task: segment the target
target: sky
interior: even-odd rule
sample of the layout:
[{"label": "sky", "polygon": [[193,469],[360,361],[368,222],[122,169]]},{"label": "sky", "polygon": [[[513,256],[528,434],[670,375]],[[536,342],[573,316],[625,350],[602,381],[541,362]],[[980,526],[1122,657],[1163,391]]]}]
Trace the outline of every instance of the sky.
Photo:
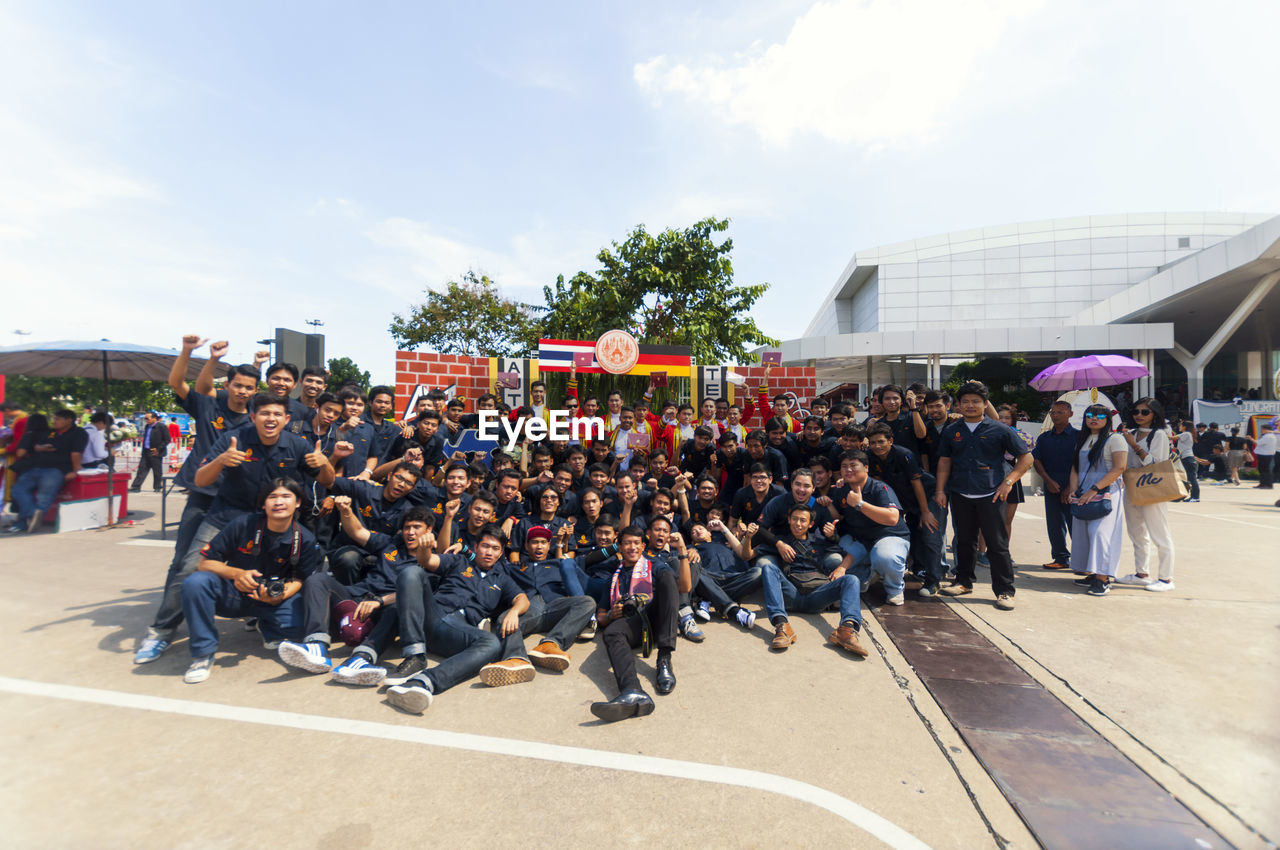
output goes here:
[{"label": "sky", "polygon": [[482,4],[290,2],[91,2],[0,0],[0,276],[6,301],[0,344],[98,337],[171,348],[188,332],[231,341],[231,361],[247,360],[277,326],[307,331],[306,320],[324,321],[328,357],[347,355],[381,382],[394,377],[391,317],[470,269],[490,275],[509,298],[540,303],[542,286],[596,266],[595,254],[642,223],[652,232],[713,216],[730,218],[736,282],[772,284],[753,312],[764,332],[783,339],[798,337],[856,250],[951,230],[1062,216],[1132,212],[1214,210],[1280,213],[1280,127],[1271,64],[1280,3],[950,0],[486,3]]}]

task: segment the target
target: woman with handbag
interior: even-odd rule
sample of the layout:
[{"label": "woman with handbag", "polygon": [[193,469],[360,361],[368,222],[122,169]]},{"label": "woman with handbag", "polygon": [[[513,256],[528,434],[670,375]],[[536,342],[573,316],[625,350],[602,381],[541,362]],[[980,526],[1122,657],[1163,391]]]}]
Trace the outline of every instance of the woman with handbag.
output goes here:
[{"label": "woman with handbag", "polygon": [[1226,463],[1229,474],[1229,483],[1237,486],[1241,484],[1239,474],[1240,467],[1245,464],[1247,458],[1251,460],[1249,449],[1254,440],[1246,434],[1241,436],[1239,425],[1231,427],[1231,435],[1227,441]]},{"label": "woman with handbag", "polygon": [[1122,490],[1120,480],[1126,468],[1128,450],[1125,438],[1112,430],[1109,406],[1094,403],[1085,410],[1069,484],[1069,504],[1073,519],[1071,534],[1071,569],[1085,577],[1074,582],[1095,596],[1106,596],[1116,575],[1122,546]]},{"label": "woman with handbag", "polygon": [[[1119,579],[1120,583],[1144,586],[1148,590],[1159,592],[1173,590],[1174,548],[1168,523],[1168,501],[1142,505],[1135,504],[1132,497],[1123,501],[1124,520],[1135,554],[1135,571]],[[1135,401],[1130,411],[1133,430],[1122,428],[1121,433],[1129,448],[1127,467],[1134,470],[1170,460],[1171,452],[1163,408],[1154,398],[1145,397]],[[1152,581],[1149,571],[1150,552],[1153,544],[1158,554],[1158,580]]]}]

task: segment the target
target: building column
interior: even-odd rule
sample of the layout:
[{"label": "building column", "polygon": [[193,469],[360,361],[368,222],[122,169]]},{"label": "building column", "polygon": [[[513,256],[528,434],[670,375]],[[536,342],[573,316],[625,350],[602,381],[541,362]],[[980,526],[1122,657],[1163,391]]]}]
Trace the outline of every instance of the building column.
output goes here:
[{"label": "building column", "polygon": [[1251,291],[1240,302],[1223,323],[1211,336],[1199,352],[1193,353],[1176,342],[1170,353],[1187,371],[1188,393],[1187,406],[1190,411],[1192,401],[1204,397],[1204,370],[1206,366],[1244,322],[1247,317],[1251,315],[1280,280],[1280,272],[1275,272],[1260,278]]}]

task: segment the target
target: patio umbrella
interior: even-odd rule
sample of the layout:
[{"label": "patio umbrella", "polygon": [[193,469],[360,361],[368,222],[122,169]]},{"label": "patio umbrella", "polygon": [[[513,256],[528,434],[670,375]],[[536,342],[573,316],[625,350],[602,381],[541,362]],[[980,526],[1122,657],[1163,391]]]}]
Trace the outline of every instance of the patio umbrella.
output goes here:
[{"label": "patio umbrella", "polygon": [[1120,384],[1149,375],[1147,368],[1138,361],[1119,355],[1090,355],[1065,360],[1042,371],[1030,383],[1032,387],[1043,392],[1061,392]]},{"label": "patio umbrella", "polygon": [[[24,375],[38,377],[101,377],[103,382],[103,408],[109,405],[108,380],[166,380],[178,350],[114,342],[105,339],[97,341],[57,341],[37,344],[0,347],[0,374]],[[186,378],[193,381],[197,378],[206,360],[193,358],[189,362]]]}]

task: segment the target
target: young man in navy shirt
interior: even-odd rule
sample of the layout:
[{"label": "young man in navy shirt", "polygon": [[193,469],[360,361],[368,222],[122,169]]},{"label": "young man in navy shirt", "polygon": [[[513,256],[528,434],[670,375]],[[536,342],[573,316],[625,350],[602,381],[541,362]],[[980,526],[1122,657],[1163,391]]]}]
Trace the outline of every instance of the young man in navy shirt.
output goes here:
[{"label": "young man in navy shirt", "polygon": [[[610,722],[652,713],[655,704],[641,686],[637,675],[633,647],[655,644],[658,650],[656,688],[661,696],[670,693],[676,684],[671,657],[676,643],[678,597],[692,588],[688,554],[679,535],[673,535],[677,555],[675,568],[668,560],[645,558],[645,543],[642,530],[629,525],[618,534],[618,568],[598,596],[597,622],[603,630],[603,640],[620,694],[612,700],[593,703],[590,710],[598,718]],[[655,517],[651,524],[670,525],[664,517]]]},{"label": "young man in navy shirt", "polygon": [[553,537],[551,530],[543,526],[536,526],[526,533],[524,551],[519,560],[508,567],[508,571],[530,599],[530,608],[520,619],[522,635],[544,634],[544,638],[528,654],[535,666],[562,672],[569,667],[570,659],[567,649],[587,626],[595,613],[595,601],[583,592],[576,563],[565,555],[563,535]]},{"label": "young man in navy shirt", "polygon": [[[402,461],[389,476],[386,485],[380,486],[366,481],[349,478],[337,478],[329,489],[332,497],[345,496],[351,499],[353,509],[362,523],[369,531],[393,536],[400,527],[405,513],[415,505],[408,497],[422,479],[421,469]],[[341,524],[328,553],[329,568],[342,584],[352,584],[359,581],[370,561],[364,546],[351,539],[345,532],[345,526]]]},{"label": "young man in navy shirt", "polygon": [[[257,394],[250,403],[251,421],[220,436],[205,455],[193,479],[196,487],[216,487],[216,492],[209,509],[197,529],[179,570],[171,579],[180,584],[200,567],[202,548],[236,517],[256,512],[259,508],[255,496],[266,483],[280,477],[288,478],[307,488],[313,478],[326,487],[334,481],[334,471],[326,456],[300,437],[284,430],[288,419],[285,402],[272,394]],[[146,648],[151,661],[169,647],[181,617],[160,628],[151,627],[138,653]]]},{"label": "young man in navy shirt", "polygon": [[[399,574],[403,569],[417,564],[418,550],[434,523],[431,515],[422,507],[411,508],[404,515],[402,529],[393,535],[370,531],[362,525],[349,497],[337,496],[335,502],[345,534],[376,558],[373,568],[359,582],[344,584],[331,574],[319,572],[307,577],[303,587],[304,642],[283,641],[278,650],[281,661],[290,666],[313,673],[332,672],[334,679],[343,683],[369,686],[381,683],[388,671],[376,665],[378,653],[395,635],[397,622],[396,585]],[[359,623],[366,623],[363,640],[347,661],[335,668],[329,656],[331,611],[335,603],[358,603],[349,616]]]},{"label": "young man in navy shirt", "polygon": [[264,638],[270,642],[299,636],[302,626],[302,598],[298,595],[305,580],[323,565],[323,554],[314,537],[296,519],[302,500],[302,489],[294,479],[273,478],[261,490],[258,501],[262,513],[248,513],[237,516],[200,550],[199,569],[182,581],[182,607],[190,629],[189,647],[193,660],[183,679],[192,685],[208,679],[219,640],[214,615],[226,617],[256,616]]},{"label": "young man in navy shirt", "polygon": [[[935,488],[934,476],[922,470],[916,456],[895,444],[893,430],[884,422],[875,422],[867,430],[869,449],[867,459],[870,475],[889,485],[905,515],[907,527],[910,531],[911,551],[921,585],[919,589],[922,596],[929,597],[937,593],[942,578],[941,559],[945,530],[941,520],[942,507],[928,498]],[[889,596],[889,604],[897,605],[903,602],[900,592]],[[885,590],[889,594],[890,584],[886,577]]]},{"label": "young man in navy shirt", "polygon": [[[156,660],[164,650],[162,634],[173,630],[182,619],[180,593],[182,579],[186,577],[182,570],[196,532],[213,502],[216,491],[214,486],[198,487],[194,479],[202,459],[221,435],[246,423],[249,419],[248,404],[258,390],[258,369],[247,364],[229,368],[226,393],[212,396],[194,391],[185,378],[191,353],[203,343],[198,335],[186,335],[168,377],[169,384],[182,406],[192,417],[196,432],[190,453],[177,474],[175,483],[188,491],[176,538],[174,554],[167,572],[163,597],[148,633],[135,655],[134,662],[140,664]],[[225,340],[210,344],[210,352],[197,383],[206,380],[211,384],[217,365],[230,345]]]},{"label": "young man in navy shirt", "polygon": [[[427,535],[417,557],[421,567],[410,567],[400,571],[397,582],[397,606],[400,610],[400,633],[407,661],[397,670],[396,681],[418,663],[420,671],[388,689],[387,698],[393,706],[418,715],[426,711],[437,695],[487,669],[491,672],[481,680],[492,686],[531,681],[534,667],[527,661],[514,655],[524,653],[518,618],[529,608],[529,600],[505,569],[502,556],[507,541],[496,524],[486,527],[474,552],[434,555],[435,537]],[[496,617],[505,609],[498,622],[498,636],[477,626],[482,620]],[[428,647],[446,660],[427,671],[425,652]],[[438,590],[427,579],[426,570],[441,577]]]},{"label": "young man in navy shirt", "polygon": [[1049,417],[1052,424],[1051,429],[1040,434],[1032,451],[1034,468],[1044,483],[1045,517],[1051,552],[1051,561],[1043,565],[1047,569],[1069,569],[1070,553],[1068,542],[1070,538],[1072,520],[1068,502],[1070,475],[1075,459],[1078,430],[1071,425],[1072,407],[1067,401],[1056,401],[1050,406]]},{"label": "young man in navy shirt", "polygon": [[[956,395],[962,420],[951,423],[942,430],[936,485],[935,499],[939,505],[950,505],[955,530],[956,582],[941,592],[951,597],[973,593],[978,534],[980,530],[986,543],[997,609],[1012,610],[1014,606],[1014,574],[1005,527],[1006,500],[1013,485],[1032,465],[1033,459],[1024,442],[1011,428],[985,415],[989,405],[987,388],[981,382],[971,381],[961,386]],[[1019,458],[1010,474],[1002,476],[1005,452]]]}]

